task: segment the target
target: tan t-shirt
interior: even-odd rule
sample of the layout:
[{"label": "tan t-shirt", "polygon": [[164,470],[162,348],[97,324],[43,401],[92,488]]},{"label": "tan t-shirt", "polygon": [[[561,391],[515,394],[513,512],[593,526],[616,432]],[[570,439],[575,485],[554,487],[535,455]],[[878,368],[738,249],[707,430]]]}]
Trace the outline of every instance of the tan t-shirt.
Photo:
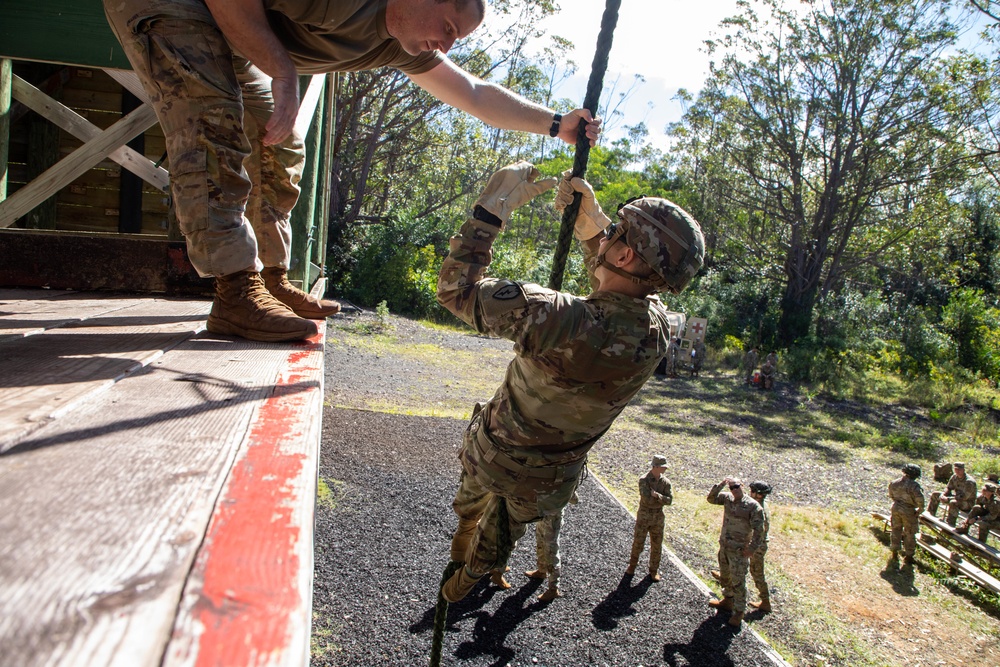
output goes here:
[{"label": "tan t-shirt", "polygon": [[444,56],[438,51],[424,52],[416,56],[406,53],[398,42],[387,31],[385,23],[385,0],[264,0],[264,6],[271,28],[288,51],[299,73],[314,74],[338,71],[356,71],[373,69],[384,66],[394,67],[408,74],[419,74],[430,70],[443,60]]}]

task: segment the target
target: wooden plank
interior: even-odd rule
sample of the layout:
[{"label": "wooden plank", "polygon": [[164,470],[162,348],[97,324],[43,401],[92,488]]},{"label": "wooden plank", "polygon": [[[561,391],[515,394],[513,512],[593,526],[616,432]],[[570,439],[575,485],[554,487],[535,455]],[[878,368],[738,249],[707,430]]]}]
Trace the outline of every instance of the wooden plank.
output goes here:
[{"label": "wooden plank", "polygon": [[114,80],[146,104],[152,103],[149,96],[142,85],[136,73],[130,70],[114,69],[105,69],[104,72]]},{"label": "wooden plank", "polygon": [[[275,393],[280,403],[303,393],[320,396],[312,380],[295,380],[286,370],[284,389],[276,392],[273,384],[290,357],[322,355],[322,339],[301,346],[260,344],[201,336],[188,341],[73,412],[36,433],[26,447],[0,457],[0,534],[4,535],[0,573],[0,637],[4,664],[32,667],[36,665],[153,667],[161,665],[185,581],[213,513],[228,517],[226,501],[216,502],[227,474],[264,494],[272,489],[270,475],[287,476],[293,458],[308,478],[315,475],[315,461],[288,452],[278,443],[276,462],[258,459],[247,434],[255,430]],[[296,565],[261,561],[262,570],[243,570],[234,574],[240,587],[232,592],[242,600],[259,584],[270,585],[272,573],[289,577],[281,584],[296,591],[312,572],[305,554]],[[311,508],[314,496],[300,497],[284,492],[256,520],[265,539],[271,525],[291,525],[291,516],[308,513],[284,503],[297,501]],[[236,452],[245,450],[240,471],[232,465]],[[272,617],[274,626],[290,628],[291,622]],[[253,463],[274,463],[275,469],[252,467]],[[295,638],[307,646],[308,632]],[[303,535],[301,544],[311,547],[311,540]]]},{"label": "wooden plank", "polygon": [[108,295],[102,296],[71,291],[28,289],[0,289],[0,343],[6,342],[103,315],[137,304],[141,298]]},{"label": "wooden plank", "polygon": [[956,571],[972,579],[975,583],[996,593],[1000,593],[1000,581],[968,561],[964,560],[961,553],[949,550],[939,544],[927,542],[926,536],[922,535],[917,541],[917,545],[939,559],[947,563]]},{"label": "wooden plank", "polygon": [[0,423],[0,453],[10,450],[44,425],[78,404],[109,388],[123,378],[149,363],[202,329],[211,304],[205,301],[179,301],[149,298],[120,310],[5,343],[2,367],[4,380],[0,385],[0,404],[4,407]]},{"label": "wooden plank", "polygon": [[[16,75],[13,81],[13,93],[16,98],[37,113],[57,125],[77,138],[86,141],[97,138],[103,131],[63,104],[49,97]],[[160,190],[165,192],[169,186],[169,175],[164,169],[155,167],[151,161],[140,153],[125,145],[112,151],[108,157]]]},{"label": "wooden plank", "polygon": [[251,424],[246,445],[240,450],[185,589],[164,667],[230,665],[250,667],[308,665],[312,602],[313,540],[312,532],[323,397],[323,343],[325,324],[320,325],[321,334],[288,355],[288,363],[275,382],[275,391],[260,408]]},{"label": "wooden plank", "polygon": [[124,118],[111,128],[85,143],[84,146],[49,169],[30,184],[20,189],[16,193],[0,204],[0,227],[8,227],[20,217],[90,168],[95,163],[156,122],[155,115],[150,107],[143,106]]},{"label": "wooden plank", "polygon": [[1000,567],[1000,551],[971,537],[957,533],[954,528],[945,522],[925,511],[919,518],[920,522],[931,527],[966,548],[993,562],[995,566]]},{"label": "wooden plank", "polygon": [[9,155],[10,135],[12,72],[12,60],[0,57],[0,203],[7,197],[7,183],[8,179],[7,168]]}]

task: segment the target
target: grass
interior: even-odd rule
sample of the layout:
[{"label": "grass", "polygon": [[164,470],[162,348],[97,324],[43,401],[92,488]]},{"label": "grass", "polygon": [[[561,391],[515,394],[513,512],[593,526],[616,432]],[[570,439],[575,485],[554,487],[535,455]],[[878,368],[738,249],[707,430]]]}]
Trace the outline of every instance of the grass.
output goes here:
[{"label": "grass", "polygon": [[317,486],[317,505],[333,510],[337,508],[340,501],[343,497],[345,492],[344,486],[344,482],[334,479],[328,479],[319,478]]}]

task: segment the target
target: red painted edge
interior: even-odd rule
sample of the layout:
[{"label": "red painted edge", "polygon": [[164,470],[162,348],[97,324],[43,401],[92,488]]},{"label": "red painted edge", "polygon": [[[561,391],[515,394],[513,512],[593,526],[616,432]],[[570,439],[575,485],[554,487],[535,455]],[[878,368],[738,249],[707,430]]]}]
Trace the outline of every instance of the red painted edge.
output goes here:
[{"label": "red painted edge", "polygon": [[[295,641],[308,646],[308,637],[296,637],[295,632],[308,632],[310,610],[305,610],[305,628],[293,621],[309,601],[302,599],[298,583],[303,575],[300,544],[305,536],[310,550],[312,525],[302,526],[298,506],[313,499],[301,498],[301,490],[312,486],[296,483],[303,475],[315,476],[315,469],[307,464],[309,425],[302,419],[321,388],[324,338],[324,326],[319,334],[292,349],[270,397],[264,402],[251,425],[244,452],[234,463],[194,568],[194,574],[201,573],[203,581],[200,597],[191,613],[203,629],[193,645],[194,665],[220,667],[275,664]],[[302,383],[316,382],[315,387],[303,389]]]}]

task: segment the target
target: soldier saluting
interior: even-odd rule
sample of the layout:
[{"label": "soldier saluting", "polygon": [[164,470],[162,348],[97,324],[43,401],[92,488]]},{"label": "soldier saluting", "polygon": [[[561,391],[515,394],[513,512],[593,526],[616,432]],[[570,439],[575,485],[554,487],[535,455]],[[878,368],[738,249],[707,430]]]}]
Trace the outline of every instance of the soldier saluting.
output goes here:
[{"label": "soldier saluting", "polygon": [[[737,478],[728,477],[711,488],[707,498],[708,503],[724,506],[724,515],[719,539],[720,547],[718,554],[720,580],[723,590],[723,599],[709,601],[710,606],[731,611],[732,615],[728,623],[734,627],[740,627],[744,616],[747,602],[746,577],[749,567],[749,558],[763,545],[765,516],[763,509],[755,500],[744,494],[741,481]],[[728,491],[723,491],[724,487],[728,487]]]}]

